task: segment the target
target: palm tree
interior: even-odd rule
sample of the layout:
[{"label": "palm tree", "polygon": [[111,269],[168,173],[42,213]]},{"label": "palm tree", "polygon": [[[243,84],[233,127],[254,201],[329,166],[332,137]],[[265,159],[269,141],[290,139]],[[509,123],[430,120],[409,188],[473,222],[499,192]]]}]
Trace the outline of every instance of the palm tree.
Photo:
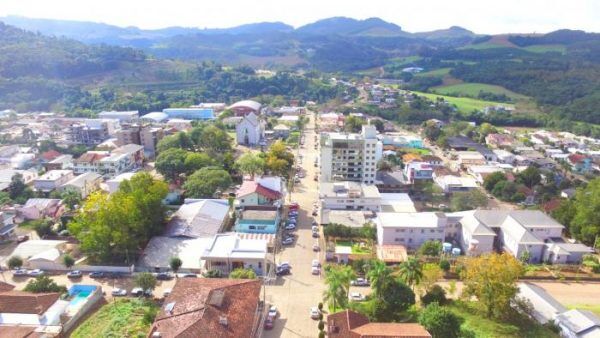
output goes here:
[{"label": "palm tree", "polygon": [[327,288],[324,292],[324,300],[330,303],[334,311],[339,307],[344,308],[347,303],[349,293],[350,281],[356,277],[351,267],[347,266],[339,267],[328,266],[325,270],[325,281]]},{"label": "palm tree", "polygon": [[368,269],[367,276],[371,284],[374,293],[378,299],[382,299],[386,288],[393,280],[391,274],[391,270],[383,261],[376,260],[371,263]]},{"label": "palm tree", "polygon": [[406,283],[411,286],[414,292],[414,287],[419,284],[423,276],[422,267],[417,258],[411,257],[406,261],[401,264],[399,270],[400,274],[400,278]]},{"label": "palm tree", "polygon": [[340,280],[342,284],[343,289],[345,290],[346,300],[348,299],[351,281],[355,279],[356,275],[354,271],[351,266],[346,265],[341,267],[339,272],[340,276]]}]

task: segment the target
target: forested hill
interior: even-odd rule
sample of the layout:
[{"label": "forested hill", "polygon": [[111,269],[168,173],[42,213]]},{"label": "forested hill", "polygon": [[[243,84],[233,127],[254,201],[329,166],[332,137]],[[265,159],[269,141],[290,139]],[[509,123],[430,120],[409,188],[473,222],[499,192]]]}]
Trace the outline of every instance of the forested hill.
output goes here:
[{"label": "forested hill", "polygon": [[344,88],[331,85],[318,78],[311,78],[282,72],[270,77],[257,76],[252,68],[246,67],[225,68],[215,63],[197,63],[154,59],[135,49],[102,45],[89,46],[73,40],[43,36],[0,23],[0,109],[15,109],[22,112],[29,111],[64,110],[80,115],[106,109],[128,109],[150,112],[172,106],[183,106],[210,101],[230,102],[234,100],[259,96],[278,96],[303,100],[325,101],[346,94]]}]

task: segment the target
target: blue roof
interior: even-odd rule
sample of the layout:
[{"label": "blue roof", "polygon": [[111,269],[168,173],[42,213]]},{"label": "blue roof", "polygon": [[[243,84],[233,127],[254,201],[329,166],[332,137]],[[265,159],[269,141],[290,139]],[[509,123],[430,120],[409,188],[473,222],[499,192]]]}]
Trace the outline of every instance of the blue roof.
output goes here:
[{"label": "blue roof", "polygon": [[166,108],[168,109],[163,109],[163,113],[167,114],[171,118],[176,118],[197,119],[213,119],[215,118],[214,114],[214,110],[209,108]]}]

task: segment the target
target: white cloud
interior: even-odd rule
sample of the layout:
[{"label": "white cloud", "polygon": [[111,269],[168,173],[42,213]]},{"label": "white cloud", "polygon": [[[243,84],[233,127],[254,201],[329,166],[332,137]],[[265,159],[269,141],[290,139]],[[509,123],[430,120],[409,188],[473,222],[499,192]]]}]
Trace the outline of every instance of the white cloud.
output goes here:
[{"label": "white cloud", "polygon": [[279,21],[298,26],[331,16],[345,16],[357,18],[379,17],[402,26],[406,31],[422,31],[445,28],[455,24],[480,33],[533,32],[546,32],[562,28],[578,29],[600,32],[600,0],[513,0],[495,1],[473,0],[420,0],[416,1],[396,0],[389,1],[381,0],[234,0],[100,0],[0,0],[0,15],[19,15],[33,17],[103,22],[123,26],[135,25],[144,28],[159,28],[169,26],[204,27],[229,27],[246,23],[266,21]]}]

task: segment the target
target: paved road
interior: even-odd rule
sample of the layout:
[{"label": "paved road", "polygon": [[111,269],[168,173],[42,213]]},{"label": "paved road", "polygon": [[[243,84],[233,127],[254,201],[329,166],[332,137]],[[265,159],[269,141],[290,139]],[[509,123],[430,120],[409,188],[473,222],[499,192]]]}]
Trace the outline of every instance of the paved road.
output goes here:
[{"label": "paved road", "polygon": [[[296,185],[291,195],[291,200],[300,203],[300,208],[296,243],[292,246],[284,247],[281,252],[277,254],[276,259],[277,263],[288,261],[292,266],[292,274],[278,279],[274,284],[266,287],[266,301],[277,306],[279,310],[279,316],[275,322],[274,329],[264,332],[263,337],[316,337],[318,332],[317,321],[310,319],[309,311],[311,307],[316,306],[322,299],[324,284],[320,276],[311,275],[311,264],[313,259],[322,257],[322,252],[317,253],[313,252],[312,247],[315,241],[311,234],[311,224],[314,219],[311,215],[314,202],[318,199],[318,185],[313,179],[317,169],[314,165],[314,159],[318,152],[314,148],[315,142],[314,117],[310,115],[310,121],[307,125],[305,133],[305,147],[298,149],[303,158],[302,166],[307,176],[302,179],[300,184]],[[321,236],[318,241],[323,241]]]}]

